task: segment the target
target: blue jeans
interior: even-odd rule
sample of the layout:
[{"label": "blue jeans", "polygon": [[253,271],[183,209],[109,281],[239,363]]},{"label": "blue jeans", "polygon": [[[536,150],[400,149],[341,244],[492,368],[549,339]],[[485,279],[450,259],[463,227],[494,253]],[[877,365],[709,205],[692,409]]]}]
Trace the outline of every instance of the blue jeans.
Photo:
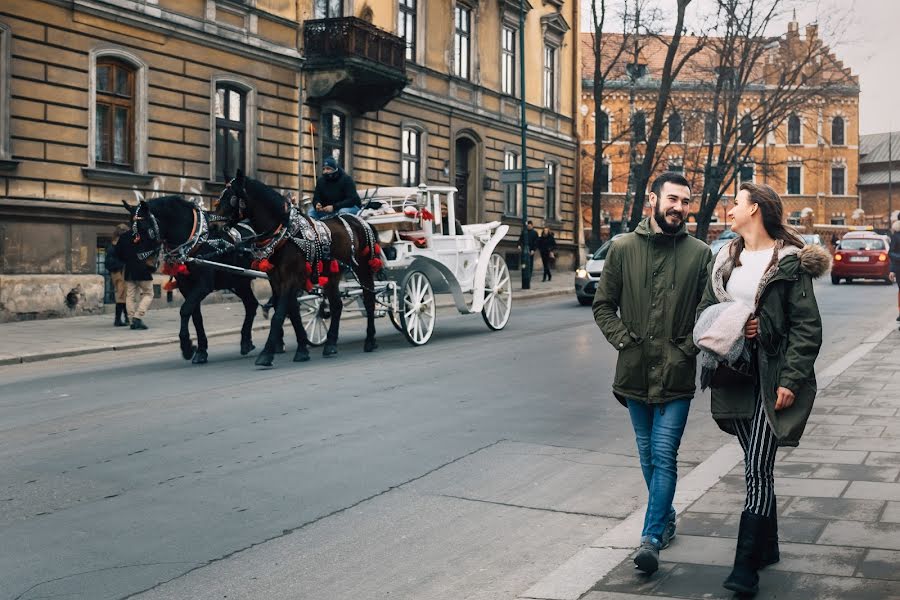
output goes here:
[{"label": "blue jeans", "polygon": [[649,492],[648,506],[646,511],[641,541],[651,540],[659,547],[667,523],[675,519],[675,510],[672,504],[674,498],[677,480],[677,455],[689,412],[691,399],[686,398],[655,405],[628,399],[627,403],[636,438],[642,472]]},{"label": "blue jeans", "polygon": [[344,214],[356,214],[360,211],[360,207],[356,206],[352,206],[354,207],[344,208],[332,213],[322,211],[318,211],[311,207],[308,212],[308,216],[314,219],[320,220],[332,216]]}]

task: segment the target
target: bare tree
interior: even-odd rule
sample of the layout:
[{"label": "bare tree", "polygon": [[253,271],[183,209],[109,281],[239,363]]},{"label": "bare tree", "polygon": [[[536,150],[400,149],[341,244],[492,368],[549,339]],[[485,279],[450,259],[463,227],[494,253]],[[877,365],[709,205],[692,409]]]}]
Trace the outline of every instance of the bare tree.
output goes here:
[{"label": "bare tree", "polygon": [[681,44],[685,30],[685,13],[692,0],[676,0],[676,14],[673,35],[664,37],[658,36],[667,49],[659,85],[656,91],[657,97],[651,126],[647,135],[643,157],[637,163],[632,176],[634,181],[633,190],[634,198],[628,225],[630,230],[634,229],[642,217],[646,194],[646,188],[656,162],[662,132],[670,106],[673,83],[678,77],[685,65],[702,50],[705,44],[705,36],[691,37],[691,43],[681,50]]},{"label": "bare tree", "polygon": [[[696,122],[702,122],[704,142],[690,162],[703,176],[703,185],[697,217],[697,238],[706,239],[710,222],[721,199],[739,183],[742,166],[750,165],[767,173],[776,165],[767,152],[769,138],[792,115],[820,104],[826,95],[858,88],[853,78],[821,41],[815,28],[808,28],[806,39],[801,40],[794,22],[786,37],[773,37],[767,32],[784,10],[784,0],[717,0],[720,26],[717,36],[709,38],[707,51],[696,57],[692,66],[697,82],[686,102],[695,104],[690,111]],[[762,155],[756,150],[762,146]]]}]

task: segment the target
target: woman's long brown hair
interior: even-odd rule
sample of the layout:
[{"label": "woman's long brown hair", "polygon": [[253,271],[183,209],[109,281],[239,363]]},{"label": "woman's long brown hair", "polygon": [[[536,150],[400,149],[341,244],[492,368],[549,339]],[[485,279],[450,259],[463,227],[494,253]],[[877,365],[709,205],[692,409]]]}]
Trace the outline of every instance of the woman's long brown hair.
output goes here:
[{"label": "woman's long brown hair", "polygon": [[[763,225],[768,235],[777,241],[781,240],[785,244],[789,244],[802,248],[805,244],[804,240],[789,226],[784,223],[783,203],[780,197],[774,189],[765,184],[756,184],[749,182],[740,184],[739,191],[749,191],[750,201],[758,205],[762,215]],[[732,245],[731,251],[734,266],[740,266],[740,255],[744,248],[744,241],[742,237],[738,237]]]}]

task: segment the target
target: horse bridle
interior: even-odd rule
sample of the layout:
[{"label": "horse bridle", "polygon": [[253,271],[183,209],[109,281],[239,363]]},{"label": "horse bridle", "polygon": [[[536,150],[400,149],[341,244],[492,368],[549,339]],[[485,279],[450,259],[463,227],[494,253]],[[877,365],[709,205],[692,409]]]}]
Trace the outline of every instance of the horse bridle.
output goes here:
[{"label": "horse bridle", "polygon": [[[217,202],[217,206],[221,204],[227,191],[231,193],[231,198],[229,203],[231,207],[237,209],[237,217],[229,217],[236,222],[243,219],[246,207],[245,201],[235,190],[232,185],[236,178],[233,178],[227,182]],[[225,218],[217,215],[214,221],[220,221],[229,220],[229,218]]]},{"label": "horse bridle", "polygon": [[[151,228],[147,235],[155,242],[155,247],[145,252],[138,252],[137,256],[139,260],[145,260],[154,254],[158,254],[162,247],[162,241],[158,221],[151,211],[147,208],[147,212]],[[137,244],[142,239],[138,228],[138,222],[145,219],[140,216],[141,206],[140,204],[135,212],[132,223],[133,243]]]}]

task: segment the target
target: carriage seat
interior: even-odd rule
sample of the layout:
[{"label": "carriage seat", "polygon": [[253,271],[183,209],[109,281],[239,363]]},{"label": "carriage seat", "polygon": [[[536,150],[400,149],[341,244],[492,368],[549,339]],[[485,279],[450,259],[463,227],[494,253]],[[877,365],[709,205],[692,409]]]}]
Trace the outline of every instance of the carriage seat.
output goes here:
[{"label": "carriage seat", "polygon": [[398,233],[400,240],[411,242],[418,248],[426,248],[428,245],[428,239],[424,230],[417,230],[415,231],[399,231]]}]

